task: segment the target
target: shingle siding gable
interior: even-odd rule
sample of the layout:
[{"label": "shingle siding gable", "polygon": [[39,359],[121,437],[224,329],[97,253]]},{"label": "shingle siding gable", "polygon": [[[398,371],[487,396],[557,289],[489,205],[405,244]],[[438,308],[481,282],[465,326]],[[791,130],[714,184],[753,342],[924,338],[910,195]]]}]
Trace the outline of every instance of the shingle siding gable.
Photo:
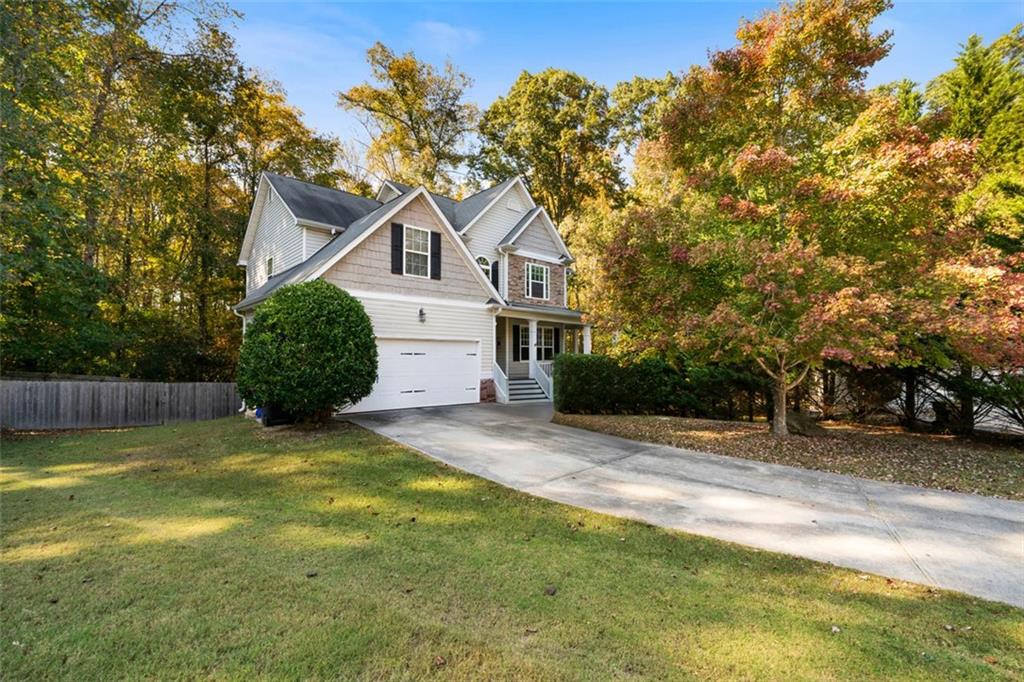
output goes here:
[{"label": "shingle siding gable", "polygon": [[538,214],[523,231],[515,241],[515,246],[524,251],[557,257],[563,253],[552,237],[550,232],[545,224],[542,216]]},{"label": "shingle siding gable", "polygon": [[479,302],[486,302],[491,295],[481,284],[444,230],[431,209],[422,198],[417,198],[387,221],[428,229],[441,235],[441,278],[436,280],[391,273],[391,231],[387,225],[376,230],[324,274],[323,278],[344,289]]}]

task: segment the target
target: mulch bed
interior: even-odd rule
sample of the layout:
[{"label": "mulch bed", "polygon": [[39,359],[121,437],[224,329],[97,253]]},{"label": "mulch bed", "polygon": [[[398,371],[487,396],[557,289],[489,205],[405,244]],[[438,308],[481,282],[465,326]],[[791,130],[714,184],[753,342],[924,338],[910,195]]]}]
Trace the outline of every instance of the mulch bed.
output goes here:
[{"label": "mulch bed", "polygon": [[769,433],[767,424],[658,416],[602,415],[573,415],[556,413],[553,422],[641,441],[664,444],[717,454],[891,482],[1019,500],[1024,500],[1024,449],[1008,445],[983,443],[946,435],[911,433],[899,427],[826,422],[827,436],[812,438],[794,436],[778,439]]}]

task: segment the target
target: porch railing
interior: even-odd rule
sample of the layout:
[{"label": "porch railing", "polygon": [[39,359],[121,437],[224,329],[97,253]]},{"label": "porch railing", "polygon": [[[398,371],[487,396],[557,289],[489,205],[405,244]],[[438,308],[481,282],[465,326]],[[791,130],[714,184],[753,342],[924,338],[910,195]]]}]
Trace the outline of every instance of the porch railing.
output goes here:
[{"label": "porch railing", "polygon": [[496,400],[500,403],[508,403],[508,381],[507,377],[497,362],[493,362],[493,379],[496,391]]},{"label": "porch railing", "polygon": [[552,362],[548,361],[541,362],[531,359],[530,362],[534,369],[532,373],[533,377],[548,399],[553,399],[553,383],[551,374],[552,370]]}]

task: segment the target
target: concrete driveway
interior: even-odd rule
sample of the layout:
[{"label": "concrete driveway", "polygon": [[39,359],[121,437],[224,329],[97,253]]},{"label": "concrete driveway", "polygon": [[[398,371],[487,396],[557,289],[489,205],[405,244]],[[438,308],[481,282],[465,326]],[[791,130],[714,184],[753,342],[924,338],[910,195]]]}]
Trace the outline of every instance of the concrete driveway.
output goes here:
[{"label": "concrete driveway", "polygon": [[637,442],[550,423],[551,404],[508,406],[486,404],[375,413],[351,417],[352,421],[460,469],[540,497],[671,528],[928,585],[955,590],[1024,607],[1024,503],[896,485]]}]

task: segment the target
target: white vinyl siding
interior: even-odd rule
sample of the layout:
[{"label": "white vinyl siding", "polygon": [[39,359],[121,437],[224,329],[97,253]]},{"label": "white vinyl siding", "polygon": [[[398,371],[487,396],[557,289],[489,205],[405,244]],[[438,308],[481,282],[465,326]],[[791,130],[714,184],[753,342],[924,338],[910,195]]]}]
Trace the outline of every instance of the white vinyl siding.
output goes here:
[{"label": "white vinyl siding", "polygon": [[309,258],[332,239],[333,235],[329,231],[320,229],[305,227],[305,258]]},{"label": "white vinyl siding", "polygon": [[[384,296],[379,298],[355,292],[355,296],[361,301],[372,322],[375,335],[379,338],[429,339],[442,340],[479,340],[480,356],[480,379],[492,378],[494,315],[485,306],[446,305],[435,300],[416,301],[412,300],[397,300]],[[419,312],[422,308],[424,312],[424,320],[420,321]]]},{"label": "white vinyl siding", "polygon": [[[497,245],[512,229],[533,206],[529,198],[517,183],[504,197],[482,215],[478,219],[463,235],[470,252],[475,256],[484,256],[493,263],[498,260]],[[520,206],[522,210],[510,210],[507,205],[510,199]],[[499,276],[504,279],[506,274],[499,272]]]},{"label": "white vinyl siding", "polygon": [[274,270],[279,273],[295,265],[303,260],[303,228],[297,225],[281,199],[271,186],[266,196],[258,224],[253,239],[252,249],[247,259],[246,276],[246,292],[250,291],[267,281],[266,264],[272,259]]}]

